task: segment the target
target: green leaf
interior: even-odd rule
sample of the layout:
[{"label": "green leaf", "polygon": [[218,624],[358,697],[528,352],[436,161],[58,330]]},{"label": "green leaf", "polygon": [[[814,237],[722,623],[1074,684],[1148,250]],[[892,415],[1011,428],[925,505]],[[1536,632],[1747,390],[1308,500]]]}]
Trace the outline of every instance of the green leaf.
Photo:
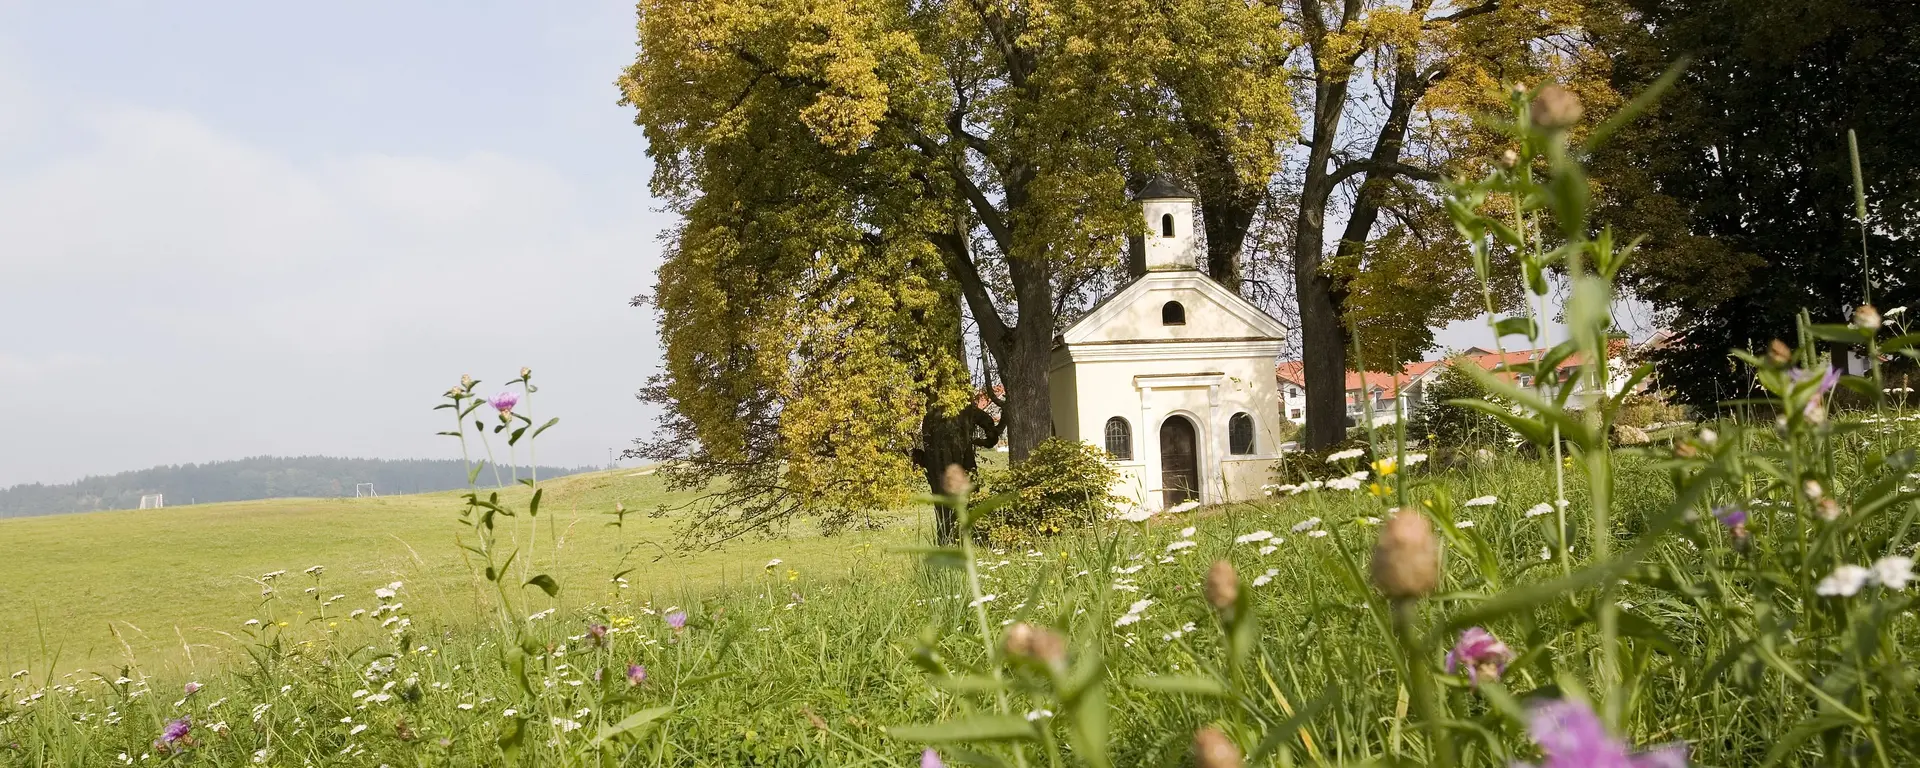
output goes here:
[{"label": "green leaf", "polygon": [[497,743],[505,755],[509,764],[519,763],[520,749],[525,737],[524,718],[516,717],[510,719]]},{"label": "green leaf", "polygon": [[507,442],[510,446],[515,445],[527,429],[524,425],[517,428],[511,433]]},{"label": "green leaf", "polygon": [[531,498],[529,504],[529,516],[537,516],[539,507],[542,497],[544,489],[536,489]]},{"label": "green leaf", "polygon": [[557,416],[550,419],[539,427],[534,430],[530,438],[536,438],[547,429],[557,424],[560,420]]},{"label": "green leaf", "polygon": [[551,576],[544,574],[540,574],[535,576],[526,583],[526,586],[536,586],[543,590],[550,597],[556,596],[560,588],[557,582]]},{"label": "green leaf", "polygon": [[611,739],[620,735],[648,725],[672,712],[674,708],[670,706],[661,706],[639,711],[627,716],[617,723],[604,725],[589,742],[589,747],[598,747]]},{"label": "green leaf", "polygon": [[1584,145],[1590,151],[1601,146],[1611,135],[1631,122],[1655,103],[1676,81],[1691,61],[1691,57],[1683,56],[1678,59],[1656,80],[1589,133]]},{"label": "green leaf", "polygon": [[1806,328],[1809,333],[1819,339],[1848,344],[1865,345],[1872,339],[1873,332],[1863,329],[1841,324],[1809,324]]},{"label": "green leaf", "polygon": [[965,558],[961,549],[953,547],[922,546],[896,548],[891,550],[898,553],[916,555],[922,557],[927,564],[934,567],[955,568],[965,568]]},{"label": "green leaf", "polygon": [[1231,694],[1226,687],[1216,680],[1208,677],[1179,675],[1141,675],[1130,678],[1127,682],[1130,686],[1161,693],[1202,696],[1216,698],[1225,698]]},{"label": "green leaf", "polygon": [[919,725],[896,726],[885,728],[889,735],[902,741],[919,743],[1029,741],[1036,737],[1034,725],[1021,717],[1012,715],[978,715],[942,723]]},{"label": "green leaf", "polygon": [[1494,324],[1494,330],[1498,336],[1517,335],[1532,339],[1537,337],[1537,326],[1531,317],[1523,316],[1503,318]]},{"label": "green leaf", "polygon": [[1786,759],[1803,744],[1812,738],[1829,730],[1850,724],[1851,720],[1844,716],[1836,714],[1827,714],[1801,721],[1778,738],[1763,764],[1762,768],[1779,764]]}]

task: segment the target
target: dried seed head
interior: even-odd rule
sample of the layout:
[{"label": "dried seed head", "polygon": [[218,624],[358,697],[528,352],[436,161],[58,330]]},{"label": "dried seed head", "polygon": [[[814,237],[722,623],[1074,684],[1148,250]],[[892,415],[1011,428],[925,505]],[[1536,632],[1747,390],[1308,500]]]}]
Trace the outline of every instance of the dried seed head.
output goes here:
[{"label": "dried seed head", "polygon": [[1536,94],[1530,108],[1530,115],[1534,124],[1544,128],[1559,130],[1567,128],[1577,123],[1583,114],[1583,108],[1578,96],[1565,87],[1555,84],[1550,84],[1540,89]]},{"label": "dried seed head", "polygon": [[1855,326],[1867,330],[1878,330],[1882,324],[1882,317],[1878,310],[1870,304],[1864,304],[1856,309],[1853,320]]},{"label": "dried seed head", "polygon": [[1684,459],[1696,458],[1699,454],[1699,450],[1690,442],[1683,441],[1674,445],[1673,452],[1676,457]]},{"label": "dried seed head", "polygon": [[1386,596],[1393,599],[1419,598],[1432,593],[1438,584],[1438,547],[1431,523],[1421,512],[1412,508],[1403,508],[1396,511],[1383,525],[1374,551],[1371,569],[1375,585]]},{"label": "dried seed head", "polygon": [[1050,629],[1022,622],[1010,626],[1003,639],[1003,646],[1008,656],[1023,659],[1036,660],[1051,666],[1063,666],[1066,658],[1066,639]]},{"label": "dried seed head", "polygon": [[461,388],[464,390],[470,390],[475,382],[473,378],[467,374],[463,374],[461,378]]},{"label": "dried seed head", "polygon": [[1208,602],[1217,610],[1224,610],[1234,605],[1238,597],[1239,581],[1235,567],[1228,561],[1223,559],[1215,562],[1208,571],[1204,585],[1204,593]]},{"label": "dried seed head", "polygon": [[957,464],[949,464],[945,471],[942,482],[942,490],[949,495],[959,495],[968,491],[971,486],[971,481],[966,471]]},{"label": "dried seed head", "polygon": [[1767,360],[1775,365],[1783,366],[1791,363],[1792,351],[1782,340],[1776,339],[1769,344]]},{"label": "dried seed head", "polygon": [[1195,768],[1240,768],[1242,764],[1242,757],[1238,748],[1227,735],[1217,728],[1209,726],[1196,731],[1193,747]]},{"label": "dried seed head", "polygon": [[1516,151],[1509,149],[1502,152],[1500,159],[1500,164],[1504,167],[1511,168],[1518,164],[1519,157]]},{"label": "dried seed head", "polygon": [[1804,481],[1803,489],[1807,497],[1811,500],[1818,500],[1823,497],[1824,491],[1820,483],[1814,479],[1810,478]]},{"label": "dried seed head", "polygon": [[1822,519],[1828,522],[1832,522],[1840,517],[1843,511],[1839,504],[1832,498],[1828,497],[1820,499],[1817,505],[1817,509],[1818,513]]},{"label": "dried seed head", "polygon": [[531,372],[530,367],[525,367],[523,366],[520,370],[520,376],[522,379],[526,379],[530,378]]}]

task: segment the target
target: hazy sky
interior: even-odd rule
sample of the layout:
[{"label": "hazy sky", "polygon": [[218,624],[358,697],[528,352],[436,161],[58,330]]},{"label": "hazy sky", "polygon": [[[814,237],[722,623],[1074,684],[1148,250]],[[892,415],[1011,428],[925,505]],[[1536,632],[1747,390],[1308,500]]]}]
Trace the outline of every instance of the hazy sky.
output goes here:
[{"label": "hazy sky", "polygon": [[627,306],[628,297],[647,289],[658,260],[657,235],[668,221],[647,197],[644,143],[611,83],[633,52],[632,4],[625,0],[560,2],[0,2],[0,329],[0,485],[257,454],[326,454],[389,457],[455,457],[436,398],[465,371],[497,384],[528,364],[543,385],[534,416],[563,418],[540,442],[542,463],[600,463],[653,422],[631,395],[658,364],[651,314]]},{"label": "hazy sky", "polygon": [[[81,2],[0,0],[0,329],[0,485],[261,454],[323,454],[397,458],[457,456],[436,398],[464,372],[497,384],[528,364],[544,386],[533,415],[564,420],[541,440],[542,463],[593,464],[652,428],[652,414],[632,397],[659,362],[651,312],[627,307],[629,297],[650,288],[666,217],[647,195],[643,138],[611,83],[633,53],[633,9],[629,0],[530,2]],[[1484,326],[1474,321],[1447,330],[1444,345],[1484,344]]]}]

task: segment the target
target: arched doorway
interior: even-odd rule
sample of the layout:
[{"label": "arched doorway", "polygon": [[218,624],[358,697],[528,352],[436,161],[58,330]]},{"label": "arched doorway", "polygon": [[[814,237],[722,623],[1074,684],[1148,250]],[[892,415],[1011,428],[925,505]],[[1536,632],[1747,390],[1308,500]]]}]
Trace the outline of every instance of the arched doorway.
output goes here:
[{"label": "arched doorway", "polygon": [[1161,483],[1163,490],[1163,504],[1167,507],[1198,498],[1199,476],[1198,470],[1197,431],[1192,421],[1182,416],[1174,415],[1165,420],[1160,429]]}]

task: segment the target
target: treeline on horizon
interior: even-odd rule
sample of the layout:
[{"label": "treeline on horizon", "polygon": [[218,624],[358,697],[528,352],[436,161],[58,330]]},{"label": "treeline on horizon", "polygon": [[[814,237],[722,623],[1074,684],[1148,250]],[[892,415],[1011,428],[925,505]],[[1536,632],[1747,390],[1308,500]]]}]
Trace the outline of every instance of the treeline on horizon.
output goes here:
[{"label": "treeline on horizon", "polygon": [[[162,466],[87,478],[64,484],[29,483],[0,489],[0,518],[137,508],[143,494],[163,493],[166,506],[286,497],[352,497],[357,483],[373,483],[377,495],[393,495],[457,489],[468,485],[466,464],[452,459],[374,459],[316,456],[287,457],[261,456],[236,460]],[[600,469],[596,467],[538,467],[540,477],[555,477]],[[532,467],[520,467],[519,476],[527,477]],[[492,474],[483,470],[483,480],[490,480]]]}]

